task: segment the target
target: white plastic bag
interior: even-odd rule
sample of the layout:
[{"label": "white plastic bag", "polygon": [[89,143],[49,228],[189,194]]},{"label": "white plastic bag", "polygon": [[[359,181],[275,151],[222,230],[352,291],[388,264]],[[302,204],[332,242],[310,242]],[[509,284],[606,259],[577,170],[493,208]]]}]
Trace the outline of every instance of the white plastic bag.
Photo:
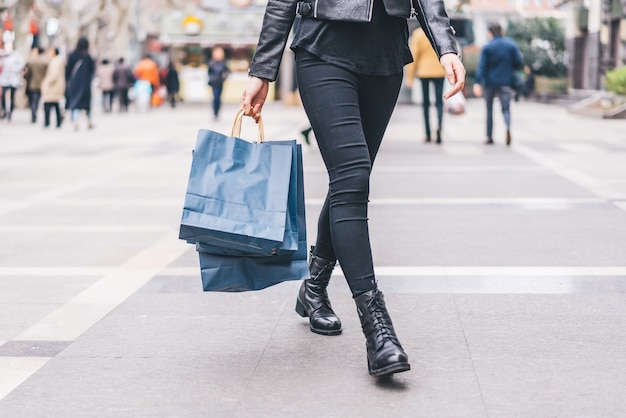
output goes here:
[{"label": "white plastic bag", "polygon": [[444,108],[449,114],[456,115],[461,115],[465,113],[466,109],[466,100],[464,96],[462,91],[454,95],[444,102]]}]

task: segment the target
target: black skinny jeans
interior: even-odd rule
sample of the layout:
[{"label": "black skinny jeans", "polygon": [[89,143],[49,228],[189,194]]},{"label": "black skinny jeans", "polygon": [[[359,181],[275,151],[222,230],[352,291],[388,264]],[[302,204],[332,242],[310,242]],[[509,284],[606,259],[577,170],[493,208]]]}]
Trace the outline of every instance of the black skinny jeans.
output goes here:
[{"label": "black skinny jeans", "polygon": [[358,74],[326,62],[299,48],[296,52],[296,73],[303,104],[312,127],[322,156],[329,174],[329,190],[319,218],[315,255],[330,260],[338,259],[353,295],[357,295],[376,288],[368,227],[369,180],[372,166],[397,100],[402,80],[402,74],[387,76],[374,76]]},{"label": "black skinny jeans", "polygon": [[36,122],[38,109],[39,107],[41,96],[41,90],[31,90],[29,94],[29,102],[31,113],[31,118],[32,122]]},{"label": "black skinny jeans", "polygon": [[[15,96],[16,88],[11,86],[1,86],[0,108],[3,114],[11,114],[15,107]],[[7,105],[6,100],[7,92],[10,100],[10,106],[7,110]]]},{"label": "black skinny jeans", "polygon": [[50,123],[50,118],[51,110],[54,108],[56,116],[56,126],[61,127],[63,119],[59,102],[44,102],[44,127],[49,127]]},{"label": "black skinny jeans", "polygon": [[443,99],[444,77],[439,78],[421,78],[423,101],[423,113],[424,117],[425,131],[427,138],[431,138],[430,111],[430,83],[434,84],[435,92],[435,99],[438,122],[438,130],[442,128],[443,114]]}]

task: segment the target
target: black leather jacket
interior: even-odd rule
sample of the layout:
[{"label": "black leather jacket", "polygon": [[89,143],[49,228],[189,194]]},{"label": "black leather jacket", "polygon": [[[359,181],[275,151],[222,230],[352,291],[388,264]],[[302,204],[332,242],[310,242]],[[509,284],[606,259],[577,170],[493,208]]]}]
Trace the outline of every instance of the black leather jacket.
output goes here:
[{"label": "black leather jacket", "polygon": [[[296,7],[299,0],[269,0],[266,9],[258,46],[250,67],[249,75],[273,81],[277,78],[280,61],[296,15]],[[417,18],[438,55],[439,56],[449,53],[458,54],[454,33],[448,18],[443,0],[383,0],[387,13],[393,16],[406,17],[407,11],[414,8]],[[360,0],[366,2],[369,0]]]}]

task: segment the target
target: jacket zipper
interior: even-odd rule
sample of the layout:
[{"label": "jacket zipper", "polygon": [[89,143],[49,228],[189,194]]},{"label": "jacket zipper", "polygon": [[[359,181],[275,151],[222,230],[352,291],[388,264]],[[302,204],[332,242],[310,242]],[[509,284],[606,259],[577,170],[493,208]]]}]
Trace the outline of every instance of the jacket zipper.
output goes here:
[{"label": "jacket zipper", "polygon": [[410,17],[417,17],[417,15],[418,15],[414,6],[414,0],[411,0],[411,6]]}]

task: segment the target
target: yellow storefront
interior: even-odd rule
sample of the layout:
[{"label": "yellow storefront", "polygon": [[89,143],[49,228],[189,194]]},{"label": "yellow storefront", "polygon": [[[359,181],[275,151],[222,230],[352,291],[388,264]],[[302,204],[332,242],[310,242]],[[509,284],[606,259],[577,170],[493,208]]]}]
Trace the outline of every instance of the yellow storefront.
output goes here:
[{"label": "yellow storefront", "polygon": [[[226,102],[236,103],[240,101],[242,92],[246,85],[248,68],[257,43],[263,17],[263,10],[251,10],[243,8],[213,13],[205,11],[190,13],[175,11],[163,17],[159,40],[169,53],[169,58],[177,65],[181,84],[180,95],[185,102],[205,102],[211,100],[212,94],[208,82],[208,62],[212,48],[220,45],[226,52],[231,76],[225,81],[222,99]],[[273,84],[268,99],[272,100],[274,96]]]}]

